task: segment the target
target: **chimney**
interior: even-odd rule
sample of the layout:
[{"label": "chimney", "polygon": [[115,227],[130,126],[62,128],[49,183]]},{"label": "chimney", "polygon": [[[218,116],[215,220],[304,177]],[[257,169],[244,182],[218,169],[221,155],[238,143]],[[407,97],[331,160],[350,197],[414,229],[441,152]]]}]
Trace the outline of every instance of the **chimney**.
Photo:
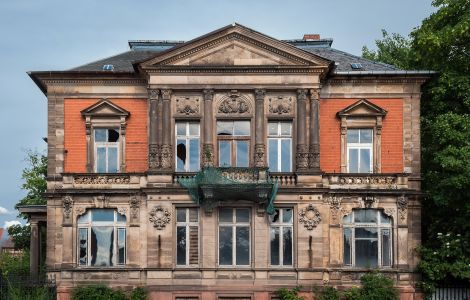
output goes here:
[{"label": "chimney", "polygon": [[309,40],[320,40],[320,34],[304,34],[303,39],[304,40],[308,41]]}]

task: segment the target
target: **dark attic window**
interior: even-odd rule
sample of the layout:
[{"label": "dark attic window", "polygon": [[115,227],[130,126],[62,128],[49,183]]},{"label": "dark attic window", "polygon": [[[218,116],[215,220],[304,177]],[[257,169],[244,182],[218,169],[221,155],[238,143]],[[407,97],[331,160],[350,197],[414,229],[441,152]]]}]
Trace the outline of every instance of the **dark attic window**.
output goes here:
[{"label": "dark attic window", "polygon": [[363,69],[363,67],[361,63],[352,63],[350,64],[352,69],[355,70],[359,70]]},{"label": "dark attic window", "polygon": [[114,65],[110,64],[107,64],[103,65],[103,70],[106,71],[113,71],[114,69]]}]

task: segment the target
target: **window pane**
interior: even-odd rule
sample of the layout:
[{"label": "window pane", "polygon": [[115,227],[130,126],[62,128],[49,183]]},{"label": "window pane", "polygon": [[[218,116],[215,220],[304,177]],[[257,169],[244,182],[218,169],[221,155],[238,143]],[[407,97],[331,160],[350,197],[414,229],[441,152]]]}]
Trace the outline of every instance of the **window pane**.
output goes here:
[{"label": "window pane", "polygon": [[118,148],[116,147],[109,147],[108,150],[108,172],[111,173],[116,173],[118,170]]},{"label": "window pane", "polygon": [[280,221],[279,216],[280,218],[280,211],[279,209],[275,209],[274,213],[272,215],[268,215],[271,223],[279,223]]},{"label": "window pane", "polygon": [[377,228],[373,228],[368,227],[364,228],[356,228],[355,233],[355,237],[358,238],[377,238]]},{"label": "window pane", "polygon": [[176,170],[179,171],[185,171],[186,157],[187,152],[186,149],[186,141],[183,139],[178,139],[177,141],[176,152],[177,162]]},{"label": "window pane", "polygon": [[114,129],[108,129],[108,142],[117,142],[119,138],[119,134],[118,130]]},{"label": "window pane", "polygon": [[234,135],[250,135],[250,121],[235,121],[234,124]]},{"label": "window pane", "polygon": [[126,237],[126,233],[125,235],[126,230],[123,228],[119,228],[118,231],[118,264],[125,264],[125,251]]},{"label": "window pane", "polygon": [[177,135],[182,136],[186,136],[186,123],[176,123],[176,129]]},{"label": "window pane", "polygon": [[112,266],[113,239],[114,227],[95,227],[95,226],[91,228],[92,233],[91,244],[91,266]]},{"label": "window pane", "polygon": [[198,222],[198,209],[196,208],[189,208],[189,222]]},{"label": "window pane", "polygon": [[278,122],[269,122],[268,125],[268,135],[273,136],[277,136],[278,134]]},{"label": "window pane", "polygon": [[355,265],[358,267],[362,267],[373,268],[377,267],[378,263],[378,244],[377,240],[355,240]]},{"label": "window pane", "polygon": [[107,129],[96,129],[94,130],[95,134],[95,142],[106,142],[107,140]]},{"label": "window pane", "polygon": [[88,260],[87,259],[88,236],[88,228],[79,228],[79,239],[78,237],[79,243],[79,265],[87,265]]},{"label": "window pane", "polygon": [[354,211],[354,222],[361,223],[377,223],[377,210],[373,209],[357,209],[355,210]]},{"label": "window pane", "polygon": [[291,209],[283,209],[283,221],[281,222],[285,223],[289,223],[292,224],[293,214],[293,210]]},{"label": "window pane", "polygon": [[118,213],[116,214],[117,220],[117,222],[124,223],[126,222],[126,216],[122,214]]},{"label": "window pane", "polygon": [[352,221],[352,214],[350,214],[345,216],[344,215],[343,222],[345,224],[350,224]]},{"label": "window pane", "polygon": [[283,122],[281,124],[281,135],[284,136],[291,136],[291,129],[292,125],[291,123]]},{"label": "window pane", "polygon": [[189,143],[190,145],[189,149],[190,151],[189,156],[190,161],[189,162],[189,171],[193,172],[199,170],[200,166],[199,159],[200,155],[199,154],[199,139],[190,139]]},{"label": "window pane", "polygon": [[280,255],[279,250],[280,246],[279,231],[279,227],[273,227],[275,228],[271,228],[270,235],[270,239],[271,261],[271,265],[279,265],[280,263]]},{"label": "window pane", "polygon": [[232,227],[219,227],[219,264],[222,265],[232,265]]},{"label": "window pane", "polygon": [[347,132],[347,142],[350,143],[359,143],[359,130],[357,129],[348,129]]},{"label": "window pane", "polygon": [[283,230],[283,265],[292,265],[292,228],[290,227],[284,227]]},{"label": "window pane", "polygon": [[194,137],[194,135],[199,136],[199,123],[189,123],[189,135],[193,135]]},{"label": "window pane", "polygon": [[289,139],[284,139],[282,140],[281,141],[281,172],[290,172],[291,170],[291,157],[290,157],[292,152],[291,147],[291,140]]},{"label": "window pane", "polygon": [[385,266],[391,266],[391,240],[390,229],[383,229],[381,230],[382,240],[382,265]]},{"label": "window pane", "polygon": [[236,212],[236,222],[241,222],[248,223],[250,221],[249,218],[249,210],[247,209],[237,209]]},{"label": "window pane", "polygon": [[78,218],[77,222],[80,223],[88,223],[90,219],[90,211],[87,211],[86,213],[78,217]]},{"label": "window pane", "polygon": [[358,173],[358,149],[349,149],[349,162],[348,160],[349,166],[349,172],[352,173]]},{"label": "window pane", "polygon": [[189,227],[189,247],[190,245],[189,252],[189,264],[197,264],[198,262],[198,227],[194,226],[190,226],[192,227]]},{"label": "window pane", "polygon": [[249,234],[249,228],[247,227],[237,227],[236,230],[236,264],[239,265],[248,265],[249,263],[249,253],[250,249]]},{"label": "window pane", "polygon": [[229,121],[218,121],[217,124],[217,135],[233,135],[233,122]]},{"label": "window pane", "polygon": [[391,224],[391,218],[389,216],[385,215],[383,211],[380,211],[380,222],[383,224]]},{"label": "window pane", "polygon": [[105,173],[106,171],[106,148],[104,147],[98,147],[97,150],[96,165],[97,163],[96,170],[99,173]]},{"label": "window pane", "polygon": [[177,229],[177,240],[176,244],[177,252],[177,264],[180,265],[185,265],[186,263],[186,244],[187,246],[186,237],[186,227],[184,226],[178,226]]},{"label": "window pane", "polygon": [[219,141],[219,166],[224,166],[226,167],[231,166],[231,143],[227,141]]},{"label": "window pane", "polygon": [[351,259],[351,229],[349,228],[345,228],[344,231],[343,244],[344,242],[344,264],[346,265],[350,265],[352,264]]},{"label": "window pane", "polygon": [[237,147],[236,158],[236,166],[239,167],[248,167],[249,163],[248,164],[249,159],[248,155],[249,151],[248,147],[249,143],[246,141],[237,141],[236,143]]},{"label": "window pane", "polygon": [[221,208],[219,211],[219,222],[226,222],[233,223],[233,209]]},{"label": "window pane", "polygon": [[372,138],[373,130],[371,129],[361,129],[360,132],[360,143],[372,143]]},{"label": "window pane", "polygon": [[177,222],[186,222],[186,209],[184,208],[177,208],[176,211],[176,216]]},{"label": "window pane", "polygon": [[114,222],[114,210],[112,209],[94,209],[90,212],[92,212],[92,221],[105,221]]},{"label": "window pane", "polygon": [[371,154],[370,149],[361,149],[360,152],[361,155],[360,160],[360,168],[359,172],[362,173],[370,173],[371,171]]},{"label": "window pane", "polygon": [[268,139],[268,148],[269,164],[269,168],[271,172],[279,172],[278,161],[278,139]]}]

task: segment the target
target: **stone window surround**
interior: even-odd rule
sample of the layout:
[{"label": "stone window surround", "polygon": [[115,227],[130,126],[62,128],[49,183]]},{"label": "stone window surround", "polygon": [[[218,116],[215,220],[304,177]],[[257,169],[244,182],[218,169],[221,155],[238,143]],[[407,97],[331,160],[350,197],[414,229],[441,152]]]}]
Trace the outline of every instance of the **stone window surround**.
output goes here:
[{"label": "stone window surround", "polygon": [[[271,241],[269,237],[269,266],[272,268],[294,268],[295,264],[295,254],[296,252],[294,239],[296,235],[294,229],[296,223],[295,214],[296,211],[294,207],[290,206],[281,206],[277,208],[280,212],[282,210],[291,209],[292,213],[292,219],[290,223],[284,223],[281,219],[279,223],[273,223],[268,219],[268,227],[269,231],[268,233],[270,236],[270,231],[273,227],[277,227],[281,229],[279,233],[281,237],[282,233],[282,229],[287,227],[291,227],[291,253],[291,258],[292,264],[288,265],[283,262],[284,258],[280,251],[279,263],[280,264],[276,265],[271,264]],[[284,237],[280,238],[284,244]]]},{"label": "stone window surround", "polygon": [[372,173],[381,173],[381,148],[382,126],[382,122],[387,113],[388,112],[365,99],[361,99],[353,104],[338,112],[336,116],[340,119],[341,137],[340,135],[341,143],[341,173],[348,173],[347,158],[347,132],[348,128],[353,129],[373,129],[373,132]]},{"label": "stone window surround", "polygon": [[[174,263],[176,268],[191,268],[197,266],[201,263],[201,225],[201,218],[200,211],[199,207],[192,205],[175,205],[174,209],[175,213],[175,217],[174,219],[175,225],[173,229],[174,233],[175,248]],[[177,264],[177,251],[176,247],[177,239],[177,230],[178,226],[185,226],[187,231],[191,226],[197,226],[198,230],[198,264],[196,265],[188,263],[190,259],[189,256],[189,239],[187,239],[186,244],[186,264]],[[177,210],[184,209],[187,218],[189,218],[189,209],[194,209],[197,211],[198,221],[196,222],[192,222],[188,220],[187,222],[177,222]],[[186,231],[186,237],[189,237],[189,233]]]}]

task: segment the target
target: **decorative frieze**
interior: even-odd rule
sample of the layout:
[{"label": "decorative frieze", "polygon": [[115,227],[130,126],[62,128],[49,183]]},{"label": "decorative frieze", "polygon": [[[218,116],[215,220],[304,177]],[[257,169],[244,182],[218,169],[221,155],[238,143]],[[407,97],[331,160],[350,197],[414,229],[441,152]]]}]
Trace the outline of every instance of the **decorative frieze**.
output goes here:
[{"label": "decorative frieze", "polygon": [[109,175],[96,175],[91,174],[87,175],[74,175],[73,178],[74,184],[93,185],[116,184],[129,184],[130,182],[130,176],[128,175],[115,175],[117,174]]},{"label": "decorative frieze", "polygon": [[198,97],[192,97],[186,96],[188,97],[178,97],[176,100],[176,113],[182,115],[196,115],[200,114],[200,98]]},{"label": "decorative frieze", "polygon": [[279,115],[291,115],[293,111],[293,101],[292,97],[278,95],[278,96],[269,97],[268,110],[270,114]]},{"label": "decorative frieze", "polygon": [[309,206],[300,210],[299,215],[299,223],[303,223],[305,228],[308,230],[313,230],[321,221],[321,216],[319,211],[311,204],[309,204]]},{"label": "decorative frieze", "polygon": [[343,185],[382,185],[391,187],[391,186],[396,184],[397,182],[397,178],[393,176],[341,176],[339,180],[339,183]]},{"label": "decorative frieze", "polygon": [[169,224],[171,220],[170,215],[171,217],[171,213],[166,209],[161,206],[156,206],[150,211],[149,215],[150,215],[149,219],[153,224],[153,225],[157,230],[161,230],[165,228],[167,224]]}]

